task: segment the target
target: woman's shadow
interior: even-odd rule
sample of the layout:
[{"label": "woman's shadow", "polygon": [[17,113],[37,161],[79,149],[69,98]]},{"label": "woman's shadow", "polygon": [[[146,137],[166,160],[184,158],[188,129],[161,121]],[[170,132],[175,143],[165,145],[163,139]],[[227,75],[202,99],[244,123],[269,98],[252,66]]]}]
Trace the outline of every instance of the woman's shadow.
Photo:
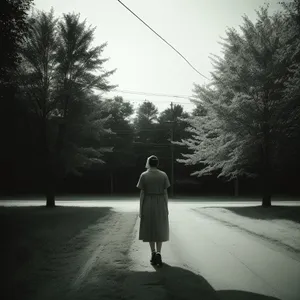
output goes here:
[{"label": "woman's shadow", "polygon": [[[205,278],[185,269],[164,264],[163,267],[154,267],[157,272],[130,272],[130,274],[126,274],[126,278],[124,282],[125,289],[128,293],[129,299],[158,300],[194,300],[198,299],[209,300],[279,300],[281,299],[249,292],[234,290],[227,290],[215,291]],[[225,273],[224,276],[228,276]]]}]

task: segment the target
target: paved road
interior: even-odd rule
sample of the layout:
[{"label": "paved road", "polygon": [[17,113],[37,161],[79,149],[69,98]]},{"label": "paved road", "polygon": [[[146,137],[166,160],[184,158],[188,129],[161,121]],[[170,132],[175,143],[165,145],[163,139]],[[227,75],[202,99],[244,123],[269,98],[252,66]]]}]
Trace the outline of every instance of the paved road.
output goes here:
[{"label": "paved road", "polygon": [[[194,300],[199,299],[243,300],[300,300],[300,261],[292,258],[276,248],[267,245],[268,243],[235,228],[229,227],[200,213],[192,208],[204,206],[230,206],[257,205],[257,202],[239,203],[222,202],[218,203],[170,203],[170,226],[171,232],[170,241],[163,245],[163,256],[166,266],[158,271],[148,264],[150,253],[148,244],[138,241],[138,232],[139,220],[137,216],[138,200],[110,202],[106,201],[74,202],[66,201],[58,202],[59,205],[98,206],[113,206],[116,213],[103,224],[98,224],[104,228],[99,238],[97,226],[88,231],[90,243],[89,247],[73,258],[69,265],[75,266],[68,280],[70,299],[136,299],[178,299]],[[40,205],[45,203],[33,202],[27,202],[22,204]],[[19,205],[20,202],[8,202],[4,205]],[[297,203],[289,202],[284,205],[296,205]],[[112,292],[118,293],[112,298]],[[55,289],[49,288],[47,292]],[[64,268],[69,271],[69,266]]]},{"label": "paved road", "polygon": [[[262,295],[273,297],[283,300],[300,300],[300,261],[292,259],[283,252],[276,250],[256,238],[236,229],[227,227],[216,221],[189,209],[183,209],[178,206],[171,210],[171,235],[170,242],[164,244],[163,253],[164,259],[169,265],[193,271],[194,274],[200,274],[217,293],[218,299],[264,299]],[[133,267],[135,271],[141,271],[146,269],[153,272],[153,268],[148,265],[149,255],[148,246],[135,241],[132,247],[132,260],[136,263]],[[189,285],[190,293],[187,299],[196,299],[191,295],[201,293],[201,285],[196,285],[197,281],[194,277],[195,285]],[[184,286],[183,278],[173,278],[176,286],[176,279],[178,283]],[[249,293],[256,293],[256,296]]]}]

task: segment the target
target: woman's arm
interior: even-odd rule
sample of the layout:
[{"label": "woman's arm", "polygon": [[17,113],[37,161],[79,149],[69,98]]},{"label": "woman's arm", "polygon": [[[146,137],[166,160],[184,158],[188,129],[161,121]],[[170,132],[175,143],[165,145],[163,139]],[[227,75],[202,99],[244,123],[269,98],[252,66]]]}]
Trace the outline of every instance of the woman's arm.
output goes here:
[{"label": "woman's arm", "polygon": [[166,173],[164,173],[164,196],[166,207],[167,212],[169,215],[168,204],[168,193],[167,189],[170,187],[170,183],[168,177]]},{"label": "woman's arm", "polygon": [[144,197],[144,179],[143,172],[140,176],[139,180],[137,184],[137,188],[141,189],[140,190],[140,206],[139,215],[140,219],[142,217],[142,213],[144,212],[142,212]]},{"label": "woman's arm", "polygon": [[141,219],[142,215],[142,211],[144,198],[144,190],[141,190],[140,193],[140,207],[139,216]]},{"label": "woman's arm", "polygon": [[169,214],[168,205],[168,193],[167,189],[164,189],[164,197],[165,201],[168,214]]}]

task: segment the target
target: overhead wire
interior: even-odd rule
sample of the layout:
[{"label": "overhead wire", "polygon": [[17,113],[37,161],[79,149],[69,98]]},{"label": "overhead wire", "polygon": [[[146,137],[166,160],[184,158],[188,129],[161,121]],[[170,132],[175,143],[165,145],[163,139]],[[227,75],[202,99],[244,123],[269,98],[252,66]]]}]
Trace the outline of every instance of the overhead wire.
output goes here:
[{"label": "overhead wire", "polygon": [[141,95],[150,96],[165,97],[176,98],[189,99],[192,97],[188,96],[181,95],[163,94],[157,93],[141,92],[137,91],[123,90],[116,89],[111,92],[116,92],[132,94]]},{"label": "overhead wire", "polygon": [[[133,102],[143,102],[147,101],[155,103],[171,103],[167,100],[154,100],[132,99],[127,99],[129,98],[125,99],[124,97],[124,101]],[[195,106],[195,104],[191,102],[184,102],[176,101],[172,101],[173,104],[191,105]]]},{"label": "overhead wire", "polygon": [[[191,105],[195,106],[195,104],[193,103],[177,102],[172,101],[173,104],[186,105]],[[158,103],[170,103],[167,101],[150,101],[149,99],[149,102]],[[146,100],[142,100],[138,99],[136,100],[128,100],[126,101],[135,102],[143,102]]]},{"label": "overhead wire", "polygon": [[200,75],[205,78],[205,79],[210,80],[210,79],[196,69],[181,53],[168,42],[160,35],[145,22],[120,0],[116,0],[123,6],[132,14],[138,19],[147,27],[154,33],[170,47],[186,61],[190,67]]}]

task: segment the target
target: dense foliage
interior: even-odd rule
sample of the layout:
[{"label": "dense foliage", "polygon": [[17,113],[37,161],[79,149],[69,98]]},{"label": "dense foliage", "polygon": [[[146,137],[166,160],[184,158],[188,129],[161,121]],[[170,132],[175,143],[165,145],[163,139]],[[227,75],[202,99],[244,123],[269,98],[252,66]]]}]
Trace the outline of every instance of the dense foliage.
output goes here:
[{"label": "dense foliage", "polygon": [[109,98],[106,93],[115,89],[108,79],[116,70],[106,71],[104,67],[107,60],[102,55],[107,43],[94,47],[95,28],[91,27],[76,14],[72,13],[56,16],[53,11],[47,12],[35,11],[29,16],[31,0],[15,1],[5,0],[0,17],[1,33],[1,44],[0,79],[2,108],[1,113],[2,131],[1,164],[7,178],[2,183],[4,193],[23,192],[45,193],[48,206],[55,206],[55,194],[62,192],[100,193],[133,192],[140,173],[145,170],[145,161],[148,156],[154,154],[160,158],[160,167],[168,173],[176,192],[194,192],[233,193],[233,185],[228,182],[234,179],[235,183],[251,180],[260,183],[264,207],[271,205],[271,197],[283,176],[287,182],[298,176],[300,143],[300,0],[282,4],[282,11],[269,15],[267,6],[257,11],[257,19],[254,23],[245,16],[239,30],[232,28],[227,30],[222,43],[222,56],[212,56],[213,70],[210,85],[194,85],[194,111],[189,115],[180,104],[175,104],[160,112],[155,104],[146,100],[136,109],[120,96]]},{"label": "dense foliage", "polygon": [[257,21],[252,23],[246,15],[239,32],[234,28],[227,30],[227,35],[222,44],[223,48],[223,57],[216,56],[212,58],[214,69],[212,73],[213,80],[209,86],[203,86],[195,85],[195,97],[198,97],[198,111],[204,113],[196,114],[187,120],[191,126],[186,130],[192,133],[192,138],[183,140],[180,144],[188,147],[193,153],[182,154],[184,158],[177,160],[182,163],[203,166],[192,175],[200,176],[212,174],[216,174],[229,180],[240,177],[258,177],[262,179],[263,193],[263,205],[267,206],[271,205],[272,188],[277,174],[286,170],[291,163],[299,165],[299,158],[295,156],[299,143],[300,122],[299,105],[299,32],[299,1],[295,1],[292,5],[285,5],[285,13],[268,14],[268,7],[261,8],[257,13]]}]

